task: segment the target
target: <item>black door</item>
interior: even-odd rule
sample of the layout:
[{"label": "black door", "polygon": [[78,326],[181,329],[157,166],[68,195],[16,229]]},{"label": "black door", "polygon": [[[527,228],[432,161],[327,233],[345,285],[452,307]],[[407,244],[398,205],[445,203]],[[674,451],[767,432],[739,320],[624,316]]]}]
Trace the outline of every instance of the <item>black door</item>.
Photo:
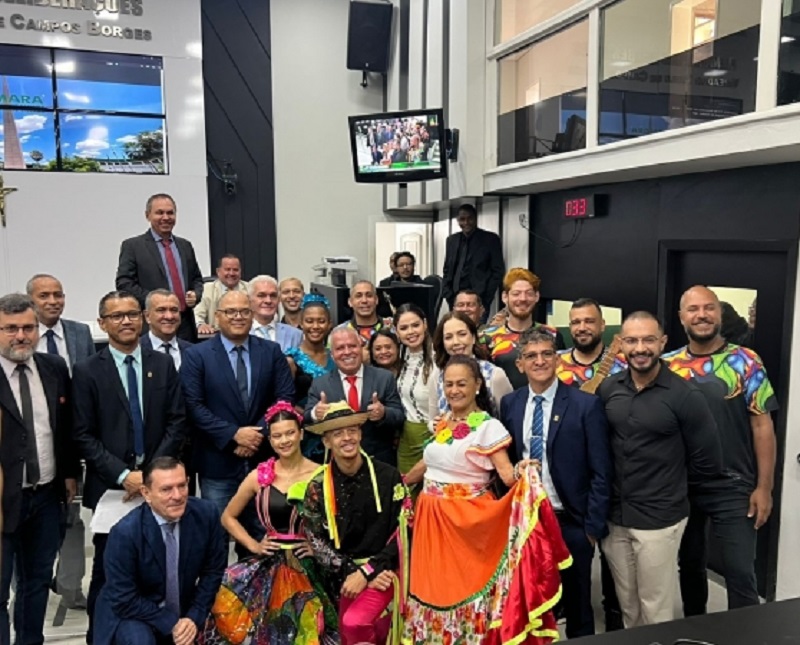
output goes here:
[{"label": "black door", "polygon": [[[797,261],[797,244],[793,240],[760,242],[691,240],[687,241],[661,241],[659,256],[659,316],[665,323],[665,330],[669,338],[667,349],[671,350],[686,344],[687,339],[678,317],[679,301],[682,293],[694,284],[749,289],[757,291],[756,322],[750,347],[762,357],[781,408],[773,417],[777,437],[778,451],[773,495],[774,509],[769,522],[759,530],[756,566],[759,594],[771,601],[775,596],[780,500],[789,370],[789,353]],[[720,562],[713,556],[720,551],[710,544],[710,569],[720,571]]]}]

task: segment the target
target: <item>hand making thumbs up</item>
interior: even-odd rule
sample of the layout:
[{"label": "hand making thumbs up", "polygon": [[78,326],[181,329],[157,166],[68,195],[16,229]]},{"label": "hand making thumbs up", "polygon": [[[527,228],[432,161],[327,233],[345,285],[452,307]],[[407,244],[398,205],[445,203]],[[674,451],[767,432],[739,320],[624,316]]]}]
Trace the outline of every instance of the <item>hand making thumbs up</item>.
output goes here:
[{"label": "hand making thumbs up", "polygon": [[322,421],[330,406],[327,399],[326,393],[323,390],[320,394],[320,400],[316,405],[314,409],[314,416],[318,421]]},{"label": "hand making thumbs up", "polygon": [[372,421],[378,421],[382,420],[385,414],[385,406],[379,401],[377,393],[373,391],[371,402],[367,407],[368,419]]}]

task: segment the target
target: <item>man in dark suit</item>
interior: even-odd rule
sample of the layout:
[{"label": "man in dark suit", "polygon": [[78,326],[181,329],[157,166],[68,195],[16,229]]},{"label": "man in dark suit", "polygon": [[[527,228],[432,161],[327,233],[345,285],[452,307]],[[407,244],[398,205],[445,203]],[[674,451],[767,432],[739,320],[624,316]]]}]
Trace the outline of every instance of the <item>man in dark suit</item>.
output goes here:
[{"label": "man in dark suit", "polygon": [[96,645],[189,645],[194,642],[211,609],[227,563],[227,540],[212,503],[189,496],[185,470],[180,462],[170,457],[160,457],[148,463],[143,472],[142,494],[146,502],[125,516],[110,532],[105,555],[107,580],[97,604]]},{"label": "man in dark suit", "polygon": [[[190,348],[183,357],[181,378],[192,425],[193,461],[198,473],[202,497],[215,503],[221,514],[250,469],[270,455],[268,443],[265,439],[264,411],[278,400],[293,402],[295,392],[293,379],[286,360],[278,344],[250,334],[253,315],[247,294],[231,290],[221,298],[215,315],[220,332],[214,337]],[[242,522],[258,536],[260,530],[253,515],[248,510]]]},{"label": "man in dark suit", "polygon": [[196,324],[191,309],[196,305],[203,290],[203,280],[191,242],[172,234],[176,221],[176,205],[172,197],[166,194],[155,194],[148,199],[145,214],[151,228],[144,234],[122,241],[116,278],[116,288],[132,293],[138,300],[141,307],[145,307],[145,300],[148,292],[156,288],[168,289],[177,295],[180,303],[181,321],[178,336],[190,342],[197,342]]},{"label": "man in dark suit", "polygon": [[[93,354],[95,350],[89,326],[80,322],[64,319],[62,315],[65,305],[65,294],[61,282],[50,274],[36,274],[27,282],[26,291],[33,301],[39,324],[39,339],[37,351],[61,356],[65,360],[70,371],[76,362]],[[73,609],[86,609],[86,601],[82,589],[82,583],[85,573],[85,527],[80,515],[80,502],[74,501],[69,506],[66,517],[66,530],[60,553],[55,580],[55,590],[61,597],[61,605]],[[78,477],[80,483],[82,472]]]},{"label": "man in dark suit", "polygon": [[139,342],[143,348],[153,349],[168,355],[172,358],[176,371],[180,370],[183,354],[192,344],[177,336],[181,318],[179,300],[175,294],[165,289],[155,289],[146,296],[144,316],[149,328],[148,332],[142,335]]},{"label": "man in dark suit", "polygon": [[494,233],[477,228],[477,212],[474,206],[466,204],[459,208],[457,220],[462,232],[447,237],[443,273],[443,296],[452,310],[455,297],[461,290],[470,289],[479,294],[487,316],[493,300],[502,282],[505,271],[505,266],[500,238]]},{"label": "man in dark suit", "polygon": [[601,401],[596,397],[565,385],[555,376],[558,359],[555,339],[548,332],[532,330],[522,335],[518,369],[527,376],[528,386],[505,396],[501,402],[501,421],[513,436],[513,444],[508,453],[517,461],[529,458],[540,462],[542,481],[560,524],[563,537],[573,557],[573,566],[562,572],[567,638],[594,634],[594,619],[591,601],[591,572],[595,546],[608,532],[607,521],[611,492],[613,466],[608,437],[608,424]]},{"label": "man in dark suit", "polygon": [[8,606],[12,576],[16,574],[14,625],[17,643],[26,645],[44,642],[43,628],[54,561],[61,541],[61,519],[65,503],[70,503],[76,492],[80,468],[71,434],[70,393],[69,375],[66,364],[60,357],[35,352],[38,341],[38,324],[32,300],[23,294],[10,294],[0,298],[0,411],[3,439],[0,455],[5,482],[2,498],[3,529],[0,580],[0,644],[8,645],[10,641]]},{"label": "man in dark suit", "polygon": [[320,422],[324,417],[330,402],[344,400],[356,411],[360,410],[368,413],[367,421],[362,427],[362,446],[369,456],[391,465],[396,465],[395,437],[399,433],[405,420],[405,413],[397,390],[395,378],[389,371],[364,364],[358,332],[348,327],[338,327],[331,334],[331,351],[337,370],[314,379],[310,388],[304,413],[305,422],[311,424]]},{"label": "man in dark suit", "polygon": [[[109,346],[75,365],[73,377],[74,412],[74,437],[86,465],[83,505],[94,511],[100,499],[108,489],[125,490],[129,497],[139,496],[142,483],[142,468],[155,457],[177,455],[185,435],[185,408],[179,381],[172,360],[163,353],[141,347],[139,342],[142,326],[142,313],[136,298],[130,293],[115,291],[107,294],[100,300],[98,324],[108,334]],[[95,549],[88,603],[90,621],[87,642],[92,643],[94,608],[97,597],[104,583],[103,555],[108,535],[95,532],[93,540]]]}]

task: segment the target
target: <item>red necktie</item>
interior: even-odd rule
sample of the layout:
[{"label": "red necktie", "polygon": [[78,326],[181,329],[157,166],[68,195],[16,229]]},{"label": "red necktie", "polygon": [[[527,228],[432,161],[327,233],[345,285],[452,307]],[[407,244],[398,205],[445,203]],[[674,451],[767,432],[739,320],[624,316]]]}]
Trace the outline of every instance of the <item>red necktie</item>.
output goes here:
[{"label": "red necktie", "polygon": [[162,239],[161,242],[164,247],[167,266],[172,285],[173,290],[180,303],[180,310],[183,311],[186,309],[186,303],[185,294],[181,278],[171,246],[170,240]]},{"label": "red necktie", "polygon": [[349,385],[348,398],[348,404],[354,411],[358,412],[360,407],[360,403],[357,388],[356,386],[357,376],[346,376],[345,378]]}]

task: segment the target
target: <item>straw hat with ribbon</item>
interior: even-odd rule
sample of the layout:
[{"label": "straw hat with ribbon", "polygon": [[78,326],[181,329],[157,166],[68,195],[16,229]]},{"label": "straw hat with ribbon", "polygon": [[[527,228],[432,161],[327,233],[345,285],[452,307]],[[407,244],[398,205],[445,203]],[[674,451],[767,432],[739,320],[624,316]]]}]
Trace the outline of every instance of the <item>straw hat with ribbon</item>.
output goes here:
[{"label": "straw hat with ribbon", "polygon": [[363,413],[355,412],[345,400],[331,403],[322,420],[318,423],[312,425],[306,426],[305,430],[318,435],[323,435],[328,432],[333,430],[350,427],[363,425],[368,419],[368,413],[364,412]]}]

